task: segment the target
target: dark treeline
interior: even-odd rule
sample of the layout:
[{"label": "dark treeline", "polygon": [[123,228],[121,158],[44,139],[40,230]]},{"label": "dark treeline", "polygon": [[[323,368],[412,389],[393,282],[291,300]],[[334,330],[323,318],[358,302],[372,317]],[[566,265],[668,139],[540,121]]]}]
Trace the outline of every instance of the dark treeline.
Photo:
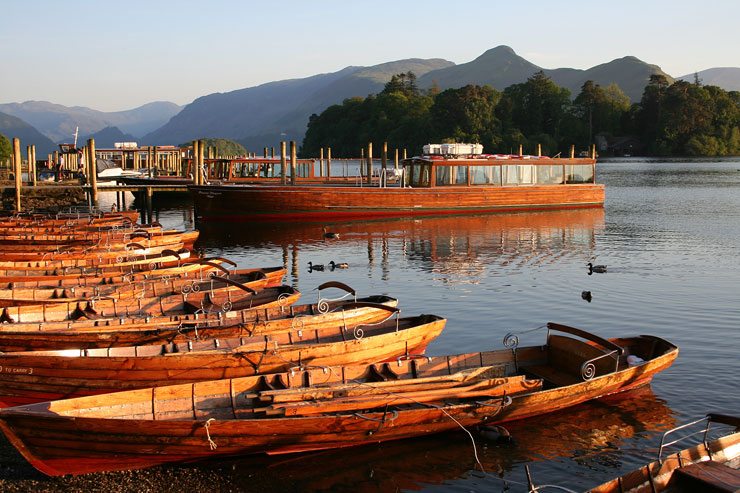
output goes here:
[{"label": "dark treeline", "polygon": [[[740,156],[740,91],[728,92],[718,87],[678,81],[670,85],[663,76],[652,76],[639,103],[633,104],[617,85],[601,86],[587,80],[574,100],[569,91],[557,85],[540,71],[523,83],[512,85],[501,92],[489,86],[467,86],[457,89],[420,91],[416,85],[416,78],[412,72],[393,76],[381,93],[363,98],[352,98],[311,116],[301,152],[302,156],[317,156],[321,147],[331,147],[334,156],[356,156],[370,142],[388,142],[389,148],[407,148],[412,154],[420,152],[423,145],[432,142],[471,142],[483,144],[486,153],[517,153],[520,144],[530,153],[541,143],[543,154],[567,153],[572,145],[584,150],[598,139],[611,146],[604,153],[629,151],[636,154],[662,156]],[[629,147],[619,147],[619,142],[629,142]]]}]

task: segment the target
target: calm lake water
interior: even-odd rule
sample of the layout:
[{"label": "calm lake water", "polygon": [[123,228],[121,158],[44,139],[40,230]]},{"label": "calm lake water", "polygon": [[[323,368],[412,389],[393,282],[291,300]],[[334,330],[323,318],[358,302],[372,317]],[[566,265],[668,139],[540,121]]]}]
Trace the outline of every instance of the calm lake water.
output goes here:
[{"label": "calm lake water", "polygon": [[[527,491],[524,465],[528,463],[536,485],[555,484],[582,491],[653,459],[663,430],[711,411],[739,413],[740,327],[740,160],[661,162],[635,159],[598,163],[598,181],[607,184],[605,209],[560,212],[444,218],[326,225],[341,238],[324,242],[320,224],[198,226],[203,232],[199,246],[209,256],[226,256],[246,266],[285,265],[291,270],[287,282],[302,290],[304,302],[315,301],[317,284],[334,279],[354,287],[360,295],[387,294],[399,298],[403,314],[434,313],[448,318],[447,329],[427,350],[431,355],[501,348],[504,334],[534,328],[551,321],[579,327],[606,337],[643,334],[658,335],[679,345],[681,352],[674,366],[657,376],[650,388],[506,426],[515,442],[504,446],[475,434],[475,449],[468,435],[462,432],[402,442],[275,459],[253,458],[196,466],[206,474],[218,474],[231,489],[251,489],[258,483],[262,491],[477,491]],[[181,203],[157,202],[159,221],[170,227],[191,228],[192,211],[185,199]],[[350,263],[347,270],[309,272],[308,263],[328,264],[331,260]],[[522,336],[522,343],[544,344],[544,330]],[[608,274],[588,275],[587,263],[608,264]],[[584,301],[581,292],[592,292],[592,302]]]}]

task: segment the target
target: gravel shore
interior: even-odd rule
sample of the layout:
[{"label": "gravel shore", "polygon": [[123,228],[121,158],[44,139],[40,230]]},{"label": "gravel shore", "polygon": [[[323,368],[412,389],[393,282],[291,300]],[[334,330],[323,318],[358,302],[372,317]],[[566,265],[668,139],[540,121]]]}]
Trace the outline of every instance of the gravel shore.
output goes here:
[{"label": "gravel shore", "polygon": [[208,463],[202,465],[159,467],[143,470],[93,474],[50,478],[36,471],[0,433],[0,489],[3,493],[48,492],[139,492],[143,493],[176,492],[180,493],[201,492],[244,492],[257,491],[264,493],[275,491],[286,492],[306,491],[292,482],[291,478],[282,477],[275,471],[268,471],[260,464],[264,459],[258,458],[252,463],[224,461]]}]

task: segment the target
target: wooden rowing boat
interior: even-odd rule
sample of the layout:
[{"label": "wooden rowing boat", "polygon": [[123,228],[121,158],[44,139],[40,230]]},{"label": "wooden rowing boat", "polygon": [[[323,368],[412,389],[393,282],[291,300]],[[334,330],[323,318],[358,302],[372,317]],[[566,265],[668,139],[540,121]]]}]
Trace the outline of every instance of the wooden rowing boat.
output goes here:
[{"label": "wooden rowing boat", "polygon": [[[609,481],[589,490],[592,493],[658,493],[666,491],[680,493],[687,492],[725,492],[732,493],[740,491],[740,417],[710,413],[706,418],[682,425],[666,432],[662,438],[657,460],[615,479]],[[698,434],[704,435],[700,444],[664,456],[665,446],[678,443]],[[734,431],[713,440],[708,439],[709,430],[712,423],[734,426]],[[685,435],[670,443],[666,441],[667,436],[678,431],[684,431]],[[700,423],[705,424],[704,429],[690,433]]]},{"label": "wooden rowing boat", "polygon": [[135,224],[139,217],[138,211],[132,210],[130,211],[87,213],[32,214],[17,214],[0,217],[0,227],[6,227],[30,225],[51,225],[72,227],[78,225],[130,224]]},{"label": "wooden rowing boat", "polygon": [[[38,469],[49,476],[146,467],[159,464],[250,453],[278,454],[359,445],[441,432],[482,423],[497,423],[543,414],[611,394],[647,385],[655,374],[671,365],[679,349],[662,339],[652,336],[605,340],[581,330],[549,323],[547,345],[466,354],[412,359],[364,368],[314,368],[255,379],[228,379],[28,405],[0,411],[0,426],[15,446]],[[476,388],[455,382],[460,372],[481,370],[494,381]],[[549,369],[548,379],[534,377],[532,371],[538,369]],[[638,356],[642,362],[631,366],[626,360]],[[554,330],[568,335],[553,335]]]},{"label": "wooden rowing boat", "polygon": [[102,264],[104,261],[109,262],[114,259],[145,255],[152,255],[168,249],[176,251],[184,247],[184,243],[176,243],[160,245],[155,245],[148,247],[133,242],[118,248],[101,248],[92,247],[85,249],[62,249],[58,252],[38,252],[34,251],[28,252],[0,252],[0,262],[25,262],[29,263],[36,262],[55,262],[85,259],[95,259]]},{"label": "wooden rowing boat", "polygon": [[223,276],[211,276],[201,279],[170,277],[162,279],[145,279],[141,281],[89,286],[23,288],[0,288],[0,307],[11,306],[36,305],[65,302],[82,302],[90,299],[111,298],[121,299],[134,297],[147,298],[154,298],[178,293],[205,292],[215,284],[233,281],[256,291],[269,287],[275,287],[281,284],[286,271],[283,267],[239,269],[231,271],[220,272]]},{"label": "wooden rowing boat", "polygon": [[118,273],[124,274],[132,272],[143,272],[168,267],[176,266],[190,258],[191,252],[187,249],[183,248],[178,251],[166,250],[150,259],[134,259],[122,258],[120,263],[99,264],[76,266],[47,266],[41,265],[34,267],[0,268],[0,279],[17,280],[50,276],[64,275],[71,272],[77,272],[82,276],[89,276],[114,275]]},{"label": "wooden rowing boat", "polygon": [[[181,260],[190,256],[190,251],[184,248],[184,243],[177,243],[175,249],[165,248],[159,246],[155,247],[158,251],[142,254],[136,254],[132,252],[110,252],[115,255],[98,255],[94,253],[90,253],[83,257],[67,259],[47,259],[30,261],[24,260],[0,260],[0,272],[10,276],[13,271],[33,273],[64,269],[89,268],[110,269],[144,264],[148,265],[175,260]],[[141,250],[147,251],[146,247]]]},{"label": "wooden rowing boat", "polygon": [[0,276],[0,286],[8,289],[21,288],[56,287],[85,286],[94,286],[129,283],[155,279],[163,279],[177,277],[186,277],[204,279],[219,272],[229,273],[225,265],[237,266],[233,261],[219,257],[209,258],[191,258],[174,267],[157,268],[153,270],[143,270],[136,272],[114,273],[101,273],[97,275],[81,275],[79,269],[69,269],[67,273],[62,273],[58,275],[36,276],[26,276],[20,277],[16,276],[4,277]]},{"label": "wooden rowing boat", "polygon": [[262,307],[223,312],[140,318],[126,317],[115,319],[83,319],[71,322],[34,324],[0,324],[0,352],[47,350],[106,348],[241,337],[248,337],[293,331],[297,333],[308,330],[316,331],[340,326],[349,329],[361,324],[377,323],[388,316],[388,312],[394,310],[398,303],[397,299],[382,295],[356,298],[352,300],[299,305]]},{"label": "wooden rowing boat", "polygon": [[[80,302],[64,302],[47,304],[3,307],[0,317],[0,323],[35,323],[71,321],[83,318],[94,319],[128,317],[134,315],[139,317],[169,315],[180,315],[199,312],[227,312],[233,309],[242,309],[275,306],[288,306],[298,300],[301,293],[287,285],[255,291],[241,284],[226,278],[215,278],[202,284],[213,285],[211,289],[150,298],[139,297],[118,299],[114,298],[105,298]],[[223,287],[214,287],[224,281],[230,281]]]},{"label": "wooden rowing boat", "polygon": [[64,240],[55,238],[52,239],[30,235],[25,240],[11,241],[0,240],[0,246],[3,252],[25,253],[32,252],[52,253],[64,250],[81,251],[92,248],[99,249],[121,250],[134,241],[146,248],[182,243],[185,247],[191,249],[198,237],[198,231],[179,232],[178,230],[155,235],[146,235],[132,234],[115,237],[101,237],[91,235],[89,239],[79,238],[72,238]]},{"label": "wooden rowing boat", "polygon": [[21,352],[0,354],[0,407],[32,402],[177,383],[189,383],[217,378],[229,378],[282,371],[305,365],[326,366],[380,361],[406,354],[421,354],[429,343],[443,330],[446,320],[431,314],[416,317],[398,318],[379,324],[352,328],[336,327],[333,333],[317,337],[318,329],[231,339],[217,339],[182,343],[100,349]]},{"label": "wooden rowing boat", "polygon": [[[177,279],[157,280],[147,280],[143,282],[101,286],[91,288],[11,289],[0,289],[0,307],[25,306],[34,306],[46,304],[73,303],[82,303],[92,300],[130,300],[135,299],[144,304],[148,300],[155,300],[180,294],[187,296],[189,302],[199,301],[208,294],[215,294],[219,291],[235,291],[239,289],[251,292],[259,291],[269,287],[274,287],[274,281],[259,269],[243,269],[244,273],[235,272],[227,277],[214,276],[206,280]],[[98,309],[105,308],[99,305]]]}]

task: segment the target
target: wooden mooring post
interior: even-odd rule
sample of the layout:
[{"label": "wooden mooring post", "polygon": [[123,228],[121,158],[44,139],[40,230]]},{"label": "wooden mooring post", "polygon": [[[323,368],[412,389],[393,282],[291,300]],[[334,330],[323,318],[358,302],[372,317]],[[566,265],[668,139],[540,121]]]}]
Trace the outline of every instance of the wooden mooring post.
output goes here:
[{"label": "wooden mooring post", "polygon": [[202,139],[198,141],[198,154],[197,165],[198,163],[197,172],[199,177],[198,180],[198,184],[201,185],[206,184],[208,180],[208,177],[205,170],[205,163],[206,141]]},{"label": "wooden mooring post", "polygon": [[326,169],[326,178],[329,179],[331,178],[331,147],[327,147]]},{"label": "wooden mooring post", "polygon": [[22,161],[20,139],[16,138],[12,138],[13,154],[14,173],[15,195],[15,209],[17,213],[21,212],[21,202],[22,180]]},{"label": "wooden mooring post", "polygon": [[199,140],[192,140],[191,164],[191,168],[193,183],[195,185],[199,185],[199,171],[198,173],[199,168],[197,160],[199,144]]},{"label": "wooden mooring post", "polygon": [[291,140],[290,145],[290,156],[291,164],[290,162],[291,174],[291,185],[296,185],[297,159],[296,142]]},{"label": "wooden mooring post", "polygon": [[91,198],[92,206],[97,206],[98,199],[97,176],[95,144],[95,140],[91,138],[87,142],[88,157],[87,160],[90,180],[91,192]]},{"label": "wooden mooring post", "polygon": [[31,149],[31,155],[32,153],[31,159],[29,162],[29,172],[31,176],[31,183],[34,188],[37,184],[37,180],[36,157],[36,146],[32,144]]},{"label": "wooden mooring post", "polygon": [[383,181],[387,180],[386,174],[387,172],[387,162],[388,146],[387,141],[383,143],[381,158],[381,165],[383,177]]},{"label": "wooden mooring post", "polygon": [[369,142],[367,148],[367,184],[370,185],[372,184],[372,177],[373,155],[373,149],[372,142]]},{"label": "wooden mooring post", "polygon": [[286,172],[287,163],[286,154],[286,142],[281,140],[281,149],[280,153],[281,159],[281,185],[287,185]]},{"label": "wooden mooring post", "polygon": [[324,165],[324,148],[322,147],[320,148],[319,163],[319,177],[323,177],[324,173],[323,171]]}]

